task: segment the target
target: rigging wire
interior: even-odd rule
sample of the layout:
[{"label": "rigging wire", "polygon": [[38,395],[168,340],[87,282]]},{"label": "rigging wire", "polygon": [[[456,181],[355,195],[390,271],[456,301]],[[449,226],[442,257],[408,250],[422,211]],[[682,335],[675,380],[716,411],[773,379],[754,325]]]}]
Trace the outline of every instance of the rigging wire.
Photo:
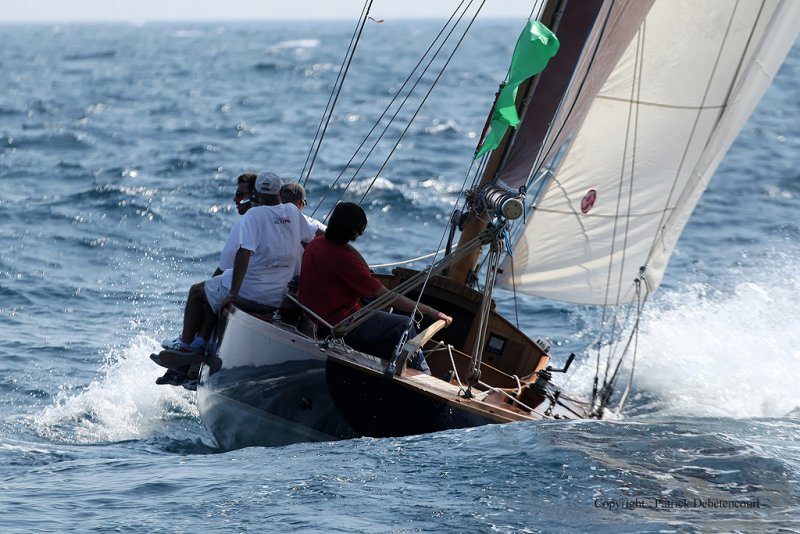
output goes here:
[{"label": "rigging wire", "polygon": [[[532,213],[536,208],[535,200],[544,189],[545,180],[539,180],[539,177],[543,177],[547,174],[542,172],[544,163],[550,161],[554,152],[557,152],[557,148],[553,142],[544,151],[538,165],[531,172],[531,176],[536,176],[539,181],[539,186],[538,191],[534,193],[530,209]],[[604,41],[604,37],[609,27],[611,10],[609,9],[606,13],[599,31],[600,33],[597,44],[592,52],[592,57],[589,62],[591,66],[597,59],[600,48],[599,44]],[[579,86],[574,99],[570,104],[570,108],[564,114],[565,119],[572,115],[583,92],[589,77],[587,68],[579,82]],[[597,359],[597,365],[594,382],[593,393],[593,400],[596,396],[600,372],[600,354],[598,350]],[[560,123],[559,129],[554,136],[551,136],[552,139],[557,139],[562,135],[567,122],[566,119]],[[531,12],[531,17],[536,8],[535,6]],[[516,289],[514,286],[514,292],[516,296]],[[532,189],[528,186],[528,190]]]},{"label": "rigging wire", "polygon": [[[434,256],[434,261],[432,266],[425,270],[425,279],[420,285],[419,293],[413,310],[410,316],[413,318],[417,311],[419,304],[431,277],[434,273],[434,267],[437,263],[436,256],[441,252],[442,246],[448,233],[446,228],[443,232],[437,249],[438,251]],[[379,309],[379,306],[383,306],[383,300],[392,300],[390,293],[389,293],[375,299],[350,317],[354,317],[371,308]],[[449,255],[439,262],[444,262],[447,260],[454,260],[463,253],[467,253],[477,240],[476,239],[459,247]],[[414,287],[410,285],[411,278],[393,289],[396,293],[403,294]],[[468,178],[474,162],[473,162],[465,178],[465,183]],[[406,290],[402,287],[406,285],[410,287]],[[347,328],[353,328],[354,322]]]},{"label": "rigging wire", "polygon": [[426,93],[423,97],[418,106],[387,156],[384,162],[376,173],[367,189],[361,197],[358,203],[361,204],[379,177],[381,172],[386,166],[416,117],[441,78],[450,62],[471,28],[486,1],[487,0],[483,0],[472,17],[463,33]]},{"label": "rigging wire", "polygon": [[[322,205],[349,167],[379,125],[381,121],[387,114],[414,75],[417,70],[434,47],[466,0],[462,0],[453,12],[417,63],[411,70],[409,74],[357,148],[335,180],[329,185],[328,189],[317,204],[311,215],[313,216]],[[356,170],[353,176],[343,190],[346,191],[369,158],[376,147],[407,101],[433,61],[439,54],[452,33],[452,30],[439,46],[411,88],[403,99],[399,106]],[[341,201],[344,192],[342,192],[336,202]],[[464,11],[468,10],[473,0],[471,0]],[[463,12],[456,23],[456,26],[463,16]]]},{"label": "rigging wire", "polygon": [[[417,108],[400,135],[367,189],[359,200],[359,204],[361,204],[369,192],[401,141],[409,129],[414,120],[441,78],[455,53],[460,47],[475,21],[480,12],[485,4],[485,0],[483,0],[475,12],[455,46],[426,93],[421,100]],[[433,269],[428,269],[424,281],[421,286],[405,332],[402,337],[407,337],[423,295],[433,273]],[[439,242],[439,249],[445,239],[448,232],[446,227]],[[453,32],[467,10],[465,10],[459,18],[458,22],[452,28],[449,35]],[[471,6],[473,0],[470,0],[470,4],[467,7]],[[402,346],[399,343],[398,352]],[[399,356],[399,351],[395,356]]]},{"label": "rigging wire", "polygon": [[511,274],[512,290],[514,307],[515,319],[515,324],[518,329],[520,329],[519,313],[517,293],[516,288],[516,283],[514,267],[514,259],[512,256],[510,262],[511,270]]},{"label": "rigging wire", "polygon": [[[621,281],[625,275],[624,267],[626,262],[627,248],[632,218],[633,193],[636,185],[636,172],[638,137],[640,120],[639,116],[641,109],[640,105],[643,79],[644,52],[647,32],[646,19],[641,28],[640,37],[637,41],[637,65],[634,69],[635,82],[632,87],[631,92],[636,92],[635,105],[632,104],[633,116],[632,121],[629,117],[629,129],[631,121],[633,124],[630,165],[630,173],[628,177],[628,189],[626,210],[624,214],[624,228],[622,232],[623,240],[617,281]],[[620,283],[617,288],[615,302],[620,303],[622,284]],[[616,243],[616,231],[617,227],[615,218],[614,234],[611,239]],[[620,179],[620,193],[617,197],[622,198],[623,180]],[[607,281],[607,287],[611,279],[611,272],[609,268],[609,277]],[[626,146],[627,144],[627,132],[626,134]]]},{"label": "rigging wire", "polygon": [[[425,273],[425,279],[420,286],[419,292],[410,318],[408,327],[410,328],[414,316],[415,316],[421,300],[427,286],[434,271],[434,268],[428,268]],[[483,0],[472,18],[472,19],[453,50],[453,54],[457,50],[459,46],[463,41],[473,24],[476,18],[485,4],[485,0]],[[428,96],[430,96],[431,92],[436,85],[450,61],[449,58],[440,71],[439,74],[434,81],[416,111],[414,116],[418,113]],[[356,316],[363,312],[365,312],[374,305],[376,305],[385,297],[380,297],[371,303],[363,308],[362,308],[361,312],[356,312],[351,318]],[[445,239],[446,239],[448,232],[446,227],[440,239],[437,251],[441,249]],[[472,161],[469,168],[466,173],[464,183],[468,180],[472,170],[476,164]],[[360,318],[352,322],[345,328],[350,329],[354,328],[359,322],[364,320]],[[463,186],[459,195],[459,200],[463,193],[464,189]],[[391,156],[391,153],[385,162],[383,166],[385,166]],[[435,259],[439,252],[434,255],[434,264],[437,263]],[[462,253],[461,248],[459,248],[457,252]],[[403,133],[404,133],[408,130],[408,126],[407,126]],[[451,215],[451,221],[452,219],[452,215],[455,211],[455,207]],[[465,251],[465,253],[469,251],[469,246]],[[399,287],[394,289],[399,292]],[[395,147],[396,148],[399,143],[399,139]],[[408,330],[404,334],[406,337]],[[455,204],[458,205],[458,199]],[[390,296],[385,296],[386,298],[390,298]],[[473,3],[470,0],[470,5]],[[375,180],[372,181],[373,185]],[[463,12],[461,16],[463,18]],[[402,140],[402,134],[400,138]],[[413,121],[413,116],[411,120]]]},{"label": "rigging wire", "polygon": [[[597,59],[601,46],[605,39],[611,17],[611,8],[606,13],[601,27],[599,36],[592,53],[592,57],[587,68],[583,71],[583,76],[579,83],[579,87],[569,109],[565,114],[565,118],[561,123],[559,129],[552,138],[555,140],[560,138],[568,121],[567,120],[574,112],[589,79],[589,71]],[[600,374],[601,351],[606,311],[604,308],[600,324],[601,331],[597,342],[596,365],[592,391],[592,405],[597,399]],[[535,171],[539,172],[544,163],[550,160],[554,155],[553,151],[558,151],[554,142],[544,152],[544,154],[540,161],[539,166]],[[541,186],[544,190],[544,179]]]},{"label": "rigging wire", "polygon": [[[582,100],[582,97],[586,84],[590,78],[589,74],[591,67],[597,60],[600,49],[600,44],[604,42],[611,18],[611,9],[607,10],[601,27],[599,31],[599,35],[587,67],[583,72],[583,76],[578,83],[579,86],[570,105],[570,109],[563,114],[565,120],[562,120],[558,130],[550,139],[554,141],[561,137],[568,121],[567,120],[574,112],[578,102]],[[531,175],[538,174],[546,162],[550,161],[556,154],[560,150],[561,146],[557,146],[553,141],[551,143],[540,159],[538,165],[532,170]]]},{"label": "rigging wire", "polygon": [[[612,317],[609,321],[611,325],[610,328],[609,339],[617,339],[622,336],[622,334],[628,330],[632,320],[634,307],[633,305],[626,305],[624,308],[626,313],[624,318],[620,319],[620,309],[615,309]],[[608,346],[609,354],[606,359],[606,376],[612,361],[614,361],[617,357],[617,352],[620,345],[615,343]]]},{"label": "rigging wire", "polygon": [[359,22],[352,37],[335,82],[327,104],[322,116],[303,167],[300,178],[304,187],[306,186],[323,141],[324,137],[333,115],[333,111],[337,102],[356,49],[361,37],[365,23],[366,23],[373,0],[366,0],[362,12]]},{"label": "rigging wire", "polygon": [[487,269],[484,294],[479,311],[479,326],[475,335],[471,360],[471,366],[467,378],[469,384],[467,390],[467,398],[471,397],[472,388],[473,384],[479,383],[480,378],[483,353],[483,348],[487,338],[487,333],[492,301],[491,296],[491,292],[494,287],[501,254],[502,254],[502,244],[495,238],[489,245],[490,250]]},{"label": "rigging wire", "polygon": [[[619,301],[624,273],[627,240],[629,235],[634,178],[636,166],[636,141],[638,137],[640,100],[646,31],[647,26],[646,18],[637,35],[636,49],[629,100],[625,138],[623,144],[624,148],[621,162],[616,205],[609,257],[601,325],[606,325],[606,315],[610,307],[609,297],[613,276],[614,259],[616,252],[620,220],[624,214],[625,224],[622,233],[623,244],[621,250],[621,259],[619,263],[618,286],[615,303]],[[628,202],[627,211],[623,213],[621,207],[623,196],[623,188],[626,183],[626,177],[628,186],[627,198]],[[609,351],[603,381],[606,386],[612,351]],[[629,150],[631,151],[630,162],[630,175],[626,176],[625,168]],[[614,322],[608,338],[614,340],[616,322]],[[601,332],[599,345],[602,345],[602,338],[603,332]]]},{"label": "rigging wire", "polygon": [[389,291],[380,296],[375,298],[351,315],[334,325],[334,333],[343,334],[351,330],[366,319],[366,315],[387,305],[396,300],[398,295],[403,295],[421,286],[421,295],[433,274],[437,274],[456,262],[462,259],[485,243],[496,237],[497,228],[485,230],[479,235],[461,246],[454,252],[425,269],[404,280]]},{"label": "rigging wire", "polygon": [[[625,389],[622,394],[620,401],[617,408],[618,413],[622,411],[630,393],[632,387],[638,350],[639,329],[637,324],[634,329],[634,346],[631,361],[631,367],[629,379]],[[641,298],[641,290],[640,283],[636,283],[637,303],[637,322],[638,324],[644,302]]]},{"label": "rigging wire", "polygon": [[[613,385],[616,381],[621,365],[628,353],[632,344],[634,345],[634,361],[638,344],[639,322],[641,318],[641,311],[647,299],[647,295],[642,299],[638,306],[638,310],[636,322],[627,341],[621,356],[617,361],[615,368],[610,380],[604,383],[603,392],[601,396],[600,403],[595,407],[598,414],[602,412],[603,408],[607,405],[613,392]],[[637,294],[641,299],[641,294],[637,290]],[[631,381],[633,375],[631,374]],[[632,367],[631,373],[633,373]]]},{"label": "rigging wire", "polygon": [[436,251],[422,256],[417,257],[390,263],[376,264],[368,265],[369,269],[383,268],[404,265],[425,259],[433,257],[445,251],[445,248],[441,248]]},{"label": "rigging wire", "polygon": [[[411,118],[387,157],[386,158],[383,164],[372,180],[369,186],[360,199],[358,203],[362,203],[374,185],[381,172],[385,167],[388,163],[389,159],[392,157],[400,142],[403,138],[407,132],[414,120],[434,88],[437,84],[442,75],[449,64],[450,59],[448,59],[442,68],[426,94],[422,100]],[[409,92],[391,119],[389,123],[391,124],[393,122],[400,110],[406,102],[409,97],[411,93],[422,78],[425,73],[435,57],[441,51],[444,41],[428,64],[423,72],[420,77]],[[345,167],[345,170],[353,160],[377,126],[380,121],[385,115],[390,107],[394,102],[397,97],[401,92],[403,88],[401,86],[401,89],[392,101],[384,112],[373,127],[367,135],[367,136],[360,146],[359,146],[354,155]],[[453,50],[453,54],[458,49],[467,33],[471,27],[475,19],[475,18],[485,2],[485,0],[481,4],[481,6],[475,14],[466,29]],[[377,144],[382,138],[384,133],[388,130],[388,124],[383,132],[365,158],[364,161],[348,184],[348,188],[349,187],[368,158],[369,158]],[[461,15],[458,20],[458,21],[450,31],[445,41],[446,42],[452,34],[455,29],[455,27],[461,20],[463,16],[466,12],[466,9]],[[314,161],[312,158],[311,166],[308,170],[308,174],[306,176],[306,182],[310,176],[313,166]],[[517,326],[519,323],[519,316],[518,309],[516,309],[516,299],[515,302],[515,311],[517,319]],[[420,291],[420,299],[425,286],[428,282],[427,278],[424,285],[423,283],[422,291]],[[341,174],[337,178],[333,185],[335,185],[344,173],[344,169]],[[432,255],[435,256],[437,255],[442,251],[440,249]],[[338,93],[341,89],[341,85],[336,94],[337,99],[338,97]],[[466,179],[468,179],[470,171],[468,171]],[[417,307],[419,304],[419,297],[417,301]],[[428,279],[431,273],[429,270],[428,275]],[[445,236],[443,234],[442,241],[443,242]],[[320,148],[317,147],[317,154]],[[404,83],[404,87],[408,80],[408,79]],[[330,115],[328,118],[328,123],[330,120]],[[470,169],[471,170],[474,165],[471,165]],[[325,131],[323,128],[323,137]],[[430,257],[431,255],[428,255],[424,257]],[[333,189],[332,185],[329,190]],[[470,0],[470,4],[471,6],[472,0]],[[315,152],[314,158],[316,158],[316,154]],[[316,212],[319,206],[314,211]],[[325,126],[327,129],[327,122]],[[485,159],[484,161],[484,167],[485,165]],[[339,198],[341,200],[341,194]],[[323,203],[320,201],[320,205]],[[445,29],[447,26],[445,24]],[[434,44],[436,41],[434,39]],[[423,54],[423,59],[425,57]],[[476,181],[478,179],[476,176]],[[349,68],[349,61],[348,66]],[[321,145],[321,138],[320,143]],[[304,171],[305,173],[305,166]],[[512,270],[513,272],[513,265]]]},{"label": "rigging wire", "polygon": [[[652,240],[648,256],[652,256],[667,221],[667,214],[672,213],[671,202],[678,189],[679,180],[695,135],[698,129],[702,113],[706,106],[711,88],[721,60],[722,54],[728,42],[728,38],[731,33],[739,3],[737,2],[731,10],[725,33],[718,49],[714,64],[709,75],[701,102],[697,110],[692,128],[686,141],[681,159],[676,170],[669,193],[666,197],[658,227],[661,231],[655,234]],[[744,53],[737,66],[737,74],[733,77],[716,122],[719,122],[727,106],[738,76],[743,66],[744,58]],[[611,379],[607,381],[607,377],[611,360],[610,354],[606,369],[605,387],[613,387],[621,363],[627,353],[627,346],[618,362]],[[753,38],[754,31],[763,12],[763,3],[762,3],[743,50],[746,50]],[[631,377],[620,402],[619,409],[623,408],[630,390],[636,353],[634,349]],[[632,335],[638,336],[639,317],[641,313],[641,304],[637,310],[637,318]],[[646,276],[640,276],[639,280],[644,280],[649,294],[650,290]]]}]

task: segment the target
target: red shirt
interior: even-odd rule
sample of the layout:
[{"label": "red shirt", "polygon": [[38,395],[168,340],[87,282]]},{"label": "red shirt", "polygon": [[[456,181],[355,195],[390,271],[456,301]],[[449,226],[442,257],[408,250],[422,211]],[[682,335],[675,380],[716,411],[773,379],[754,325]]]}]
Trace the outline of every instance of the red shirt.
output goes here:
[{"label": "red shirt", "polygon": [[331,325],[335,325],[361,308],[360,299],[375,296],[382,285],[376,278],[372,277],[368,267],[360,256],[345,245],[339,244],[320,236],[311,241],[303,254],[299,294],[299,301],[316,313]]}]

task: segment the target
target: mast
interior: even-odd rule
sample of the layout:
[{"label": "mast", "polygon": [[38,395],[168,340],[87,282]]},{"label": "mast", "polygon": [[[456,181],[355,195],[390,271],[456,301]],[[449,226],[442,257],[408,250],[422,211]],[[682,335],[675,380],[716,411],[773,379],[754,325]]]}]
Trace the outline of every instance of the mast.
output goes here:
[{"label": "mast", "polygon": [[[547,133],[549,126],[557,112],[563,95],[568,87],[572,72],[581,56],[584,44],[604,4],[604,0],[585,0],[577,2],[566,0],[551,0],[546,5],[541,17],[541,22],[555,33],[563,25],[570,36],[554,60],[555,64],[550,69],[532,77],[520,85],[516,102],[517,110],[527,105],[535,105],[537,114],[535,131],[524,141],[529,150],[537,154]],[[510,129],[490,155],[486,167],[474,192],[479,193],[488,184],[494,181],[508,158],[509,151],[518,132]],[[468,212],[466,219],[460,227],[461,233],[457,247],[462,247],[477,237],[488,225],[488,218],[481,210],[484,203],[475,199]],[[470,285],[474,282],[476,267],[482,250],[477,249],[449,269],[446,276],[459,283]],[[536,98],[536,91],[543,75],[549,83],[541,98]]]}]

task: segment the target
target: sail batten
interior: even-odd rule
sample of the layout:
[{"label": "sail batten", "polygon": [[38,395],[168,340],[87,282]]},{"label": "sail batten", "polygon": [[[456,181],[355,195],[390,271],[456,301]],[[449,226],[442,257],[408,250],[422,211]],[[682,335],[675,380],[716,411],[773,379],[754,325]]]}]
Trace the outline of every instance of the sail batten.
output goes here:
[{"label": "sail batten", "polygon": [[[682,0],[660,0],[654,3],[614,64],[596,91],[583,91],[570,106],[586,111],[564,119],[563,131],[550,135],[552,147],[568,142],[527,219],[526,227],[516,240],[513,257],[506,258],[501,285],[541,297],[585,304],[621,305],[635,298],[634,283],[644,269],[650,291],[659,285],[675,243],[718,164],[762,96],[796,38],[800,24],[800,2],[769,0],[759,3],[732,2],[717,0],[699,3]],[[602,50],[605,44],[601,39],[588,54]],[[619,34],[605,34],[605,38],[619,38]]]}]

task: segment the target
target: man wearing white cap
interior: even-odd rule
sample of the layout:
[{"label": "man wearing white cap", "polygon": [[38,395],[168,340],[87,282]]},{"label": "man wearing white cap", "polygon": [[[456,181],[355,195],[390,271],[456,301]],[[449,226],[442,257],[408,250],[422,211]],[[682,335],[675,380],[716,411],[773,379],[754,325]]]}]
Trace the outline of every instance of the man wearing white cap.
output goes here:
[{"label": "man wearing white cap", "polygon": [[308,242],[315,237],[299,209],[294,204],[281,204],[279,196],[283,182],[277,175],[268,172],[260,174],[256,181],[256,190],[259,196],[259,206],[248,211],[243,218],[240,230],[240,247],[236,255],[233,268],[230,273],[230,282],[228,294],[220,306],[243,299],[276,309],[285,295],[287,284],[291,279],[301,255],[297,243]]},{"label": "man wearing white cap", "polygon": [[283,183],[280,177],[270,172],[258,174],[255,187],[259,205],[248,210],[242,218],[239,230],[239,246],[234,259],[233,268],[227,269],[221,274],[194,286],[190,290],[184,314],[184,322],[181,336],[163,344],[169,354],[161,353],[160,358],[153,358],[156,362],[167,367],[177,367],[202,361],[202,354],[205,342],[204,336],[213,324],[213,316],[230,303],[234,303],[246,310],[261,313],[269,313],[278,308],[285,294],[287,285],[294,273],[301,256],[299,244],[313,239],[314,235],[299,209],[292,203],[280,204],[279,193]]}]

